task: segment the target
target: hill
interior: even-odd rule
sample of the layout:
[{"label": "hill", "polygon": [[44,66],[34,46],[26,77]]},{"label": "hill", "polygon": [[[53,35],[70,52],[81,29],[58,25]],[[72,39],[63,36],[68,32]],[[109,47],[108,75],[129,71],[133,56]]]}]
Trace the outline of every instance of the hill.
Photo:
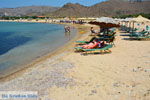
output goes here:
[{"label": "hill", "polygon": [[58,7],[54,7],[44,6],[28,6],[26,7],[11,8],[0,8],[0,15],[13,16],[36,16],[45,15],[45,14],[53,12],[59,9]]},{"label": "hill", "polygon": [[67,16],[74,17],[96,17],[105,16],[109,16],[124,15],[129,14],[146,13],[150,13],[150,1],[136,2],[129,2],[121,0],[110,0],[108,1],[99,3],[89,7],[78,4],[72,4],[70,3],[63,6],[63,7],[52,13],[53,16],[59,16],[63,17]]},{"label": "hill", "polygon": [[30,6],[26,7],[10,8],[0,8],[0,15],[17,16],[38,16],[42,15],[46,16],[63,17],[93,17],[108,16],[125,15],[133,14],[137,14],[141,13],[150,14],[150,1],[136,2],[128,2],[128,0],[110,0],[96,4],[92,6],[85,6],[77,3],[75,4],[70,3],[66,4],[62,7],[61,8],[57,7],[41,6]]}]

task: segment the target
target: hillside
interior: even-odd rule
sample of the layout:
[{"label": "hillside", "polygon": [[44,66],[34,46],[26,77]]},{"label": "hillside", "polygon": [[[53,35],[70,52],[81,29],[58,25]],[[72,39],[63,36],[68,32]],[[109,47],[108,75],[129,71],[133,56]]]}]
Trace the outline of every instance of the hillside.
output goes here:
[{"label": "hillside", "polygon": [[138,2],[128,2],[120,0],[110,0],[105,2],[104,2],[88,7],[78,4],[70,4],[70,3],[63,6],[63,7],[52,13],[53,16],[59,16],[63,17],[67,16],[78,17],[92,17],[109,16],[122,15],[126,14],[130,14],[145,13],[150,13],[150,1]]},{"label": "hillside", "polygon": [[57,7],[41,6],[31,6],[27,7],[9,8],[0,8],[0,15],[17,16],[22,16],[26,15],[31,16],[38,16],[43,15],[47,16],[62,17],[92,17],[109,16],[124,15],[133,14],[137,14],[142,13],[149,14],[150,12],[150,1],[136,2],[128,2],[125,0],[110,0],[96,4],[92,6],[84,6],[80,4],[74,4],[70,3],[66,4],[62,7],[61,8]]},{"label": "hillside", "polygon": [[0,15],[16,16],[22,16],[27,15],[31,16],[29,15],[33,16],[36,15],[34,16],[44,15],[48,13],[54,12],[55,11],[59,9],[58,7],[54,7],[44,6],[26,6],[28,7],[24,7],[12,8],[0,8]]},{"label": "hillside", "polygon": [[145,13],[150,13],[150,3],[149,1],[141,2],[126,2],[118,0],[111,0],[109,1],[100,3],[93,6],[91,8],[92,13],[96,15],[94,16],[108,16],[123,15],[130,14]]},{"label": "hillside", "polygon": [[51,15],[55,16],[59,16],[63,17],[68,16],[80,17],[85,16],[89,16],[87,15],[86,14],[88,8],[90,8],[79,4],[75,4],[69,3],[65,5],[61,8],[51,14]]}]

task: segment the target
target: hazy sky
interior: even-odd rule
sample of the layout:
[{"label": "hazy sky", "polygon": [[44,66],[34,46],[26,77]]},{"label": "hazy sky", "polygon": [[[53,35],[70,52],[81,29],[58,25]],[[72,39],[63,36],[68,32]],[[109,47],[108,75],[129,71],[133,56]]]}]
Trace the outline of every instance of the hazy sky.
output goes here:
[{"label": "hazy sky", "polygon": [[107,1],[105,0],[0,0],[0,8],[8,8],[17,7],[26,6],[37,5],[41,5],[56,6],[62,6],[67,3],[78,3],[82,4],[86,6],[90,6],[100,2],[103,1]]}]

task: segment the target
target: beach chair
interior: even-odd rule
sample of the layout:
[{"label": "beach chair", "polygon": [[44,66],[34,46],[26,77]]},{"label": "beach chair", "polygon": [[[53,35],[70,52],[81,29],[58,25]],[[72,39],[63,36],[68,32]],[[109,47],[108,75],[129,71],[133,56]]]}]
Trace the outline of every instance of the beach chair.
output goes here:
[{"label": "beach chair", "polygon": [[133,32],[129,34],[130,37],[134,37],[145,36],[146,33],[149,33],[146,31],[142,31],[140,32]]},{"label": "beach chair", "polygon": [[147,25],[146,28],[147,31],[150,31],[150,26]]},{"label": "beach chair", "polygon": [[130,31],[127,32],[130,33],[131,33],[131,34],[136,32],[140,29],[134,28],[133,30],[132,27]]},{"label": "beach chair", "polygon": [[94,38],[90,38],[92,39],[88,41],[75,41],[78,45],[85,44],[87,44],[91,42],[95,39],[96,39],[96,37],[92,37]]},{"label": "beach chair", "polygon": [[[112,33],[108,35],[105,35],[101,36],[98,38],[97,39],[101,41],[105,41],[111,43],[115,44],[113,43],[115,42],[113,42],[115,38],[116,34],[115,32]],[[76,45],[81,45],[90,43],[92,40],[88,41],[75,41]],[[94,39],[93,38],[93,40],[94,40]]]},{"label": "beach chair", "polygon": [[107,40],[107,44],[108,43],[114,46],[115,47],[116,46],[114,42],[115,38],[116,37],[111,37],[111,38]]},{"label": "beach chair", "polygon": [[[90,43],[90,41],[74,41],[79,45],[81,45]],[[97,39],[104,41],[106,41],[110,39],[110,37],[100,37]]]},{"label": "beach chair", "polygon": [[88,41],[75,41],[76,43],[81,44],[86,44],[90,42]]},{"label": "beach chair", "polygon": [[[107,36],[96,38],[99,39],[101,41],[106,41],[107,43],[112,44],[115,46],[114,42],[115,36],[116,35],[111,35],[113,36]],[[74,41],[78,44],[75,45],[81,45],[90,43],[90,41]]]},{"label": "beach chair", "polygon": [[81,47],[75,47],[76,51],[82,52],[82,54],[95,53],[95,52],[104,53],[108,53],[112,51],[110,50],[108,50],[114,46],[109,44],[108,44],[104,46],[105,47],[100,48],[86,49],[85,49]]},{"label": "beach chair", "polygon": [[148,36],[141,36],[131,37],[131,39],[138,40],[150,40],[150,35],[146,35]]},{"label": "beach chair", "polygon": [[110,53],[111,51],[112,50],[108,50],[114,46],[109,44],[107,45],[105,45],[105,46],[101,48],[89,49],[81,49],[83,50],[82,54],[85,55],[83,54],[88,54],[91,53],[89,54],[96,53],[102,53],[102,54],[106,53]]}]

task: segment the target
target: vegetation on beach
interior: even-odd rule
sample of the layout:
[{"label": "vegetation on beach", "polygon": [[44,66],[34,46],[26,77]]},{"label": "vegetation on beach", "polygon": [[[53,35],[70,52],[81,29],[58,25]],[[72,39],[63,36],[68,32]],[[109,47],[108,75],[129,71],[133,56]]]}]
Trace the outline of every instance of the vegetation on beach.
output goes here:
[{"label": "vegetation on beach", "polygon": [[[44,17],[32,16],[1,16],[0,19],[9,20],[23,19],[44,19],[53,18],[58,18],[56,17],[51,17],[53,16],[49,17],[44,16],[46,17],[42,16]],[[114,18],[128,18],[131,17],[129,18],[133,17],[131,18],[135,17],[139,17],[137,16],[141,15],[146,18],[150,19],[150,13],[148,14],[142,13],[138,13],[140,14],[136,14],[124,15],[120,15],[112,17]],[[63,18],[65,18],[64,16]]]},{"label": "vegetation on beach", "polygon": [[[17,16],[3,16],[1,17],[0,18],[0,19],[9,20],[22,19],[39,19],[39,17],[37,16],[19,16],[21,17]],[[44,19],[48,17],[40,17],[40,19]]]}]

